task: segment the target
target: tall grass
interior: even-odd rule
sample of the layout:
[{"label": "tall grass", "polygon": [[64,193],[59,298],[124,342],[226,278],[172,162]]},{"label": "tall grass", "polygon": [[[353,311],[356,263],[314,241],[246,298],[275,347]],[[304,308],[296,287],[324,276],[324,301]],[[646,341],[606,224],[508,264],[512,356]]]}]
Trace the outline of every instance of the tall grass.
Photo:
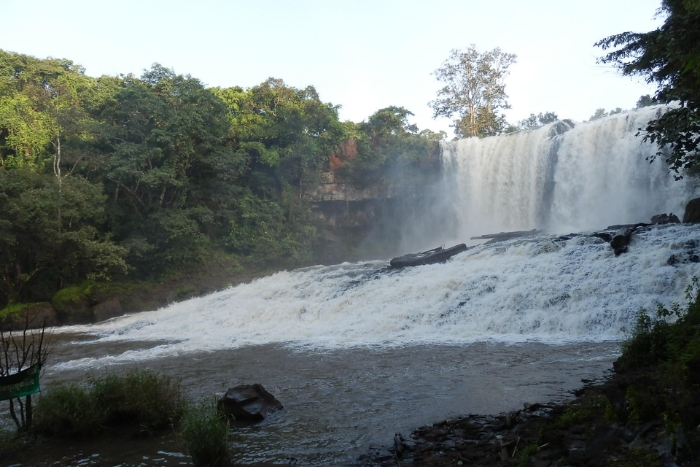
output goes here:
[{"label": "tall grass", "polygon": [[196,467],[221,467],[231,465],[231,456],[228,444],[229,425],[226,416],[219,411],[215,402],[203,403],[196,406],[191,406],[185,413],[180,426],[180,434],[187,449]]},{"label": "tall grass", "polygon": [[72,383],[55,385],[47,389],[38,400],[34,413],[34,431],[42,434],[75,436],[87,436],[97,434],[107,428],[122,425],[134,425],[140,433],[174,424],[181,418],[184,412],[185,402],[178,383],[168,376],[142,370],[131,370],[121,376],[112,374],[101,377],[89,377],[87,387]]}]

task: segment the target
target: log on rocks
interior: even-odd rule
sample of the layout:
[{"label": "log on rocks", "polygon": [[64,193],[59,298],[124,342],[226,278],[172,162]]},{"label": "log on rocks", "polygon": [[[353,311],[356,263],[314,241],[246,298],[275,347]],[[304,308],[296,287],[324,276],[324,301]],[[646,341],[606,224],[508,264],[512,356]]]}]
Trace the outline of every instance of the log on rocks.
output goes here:
[{"label": "log on rocks", "polygon": [[489,239],[488,243],[493,243],[508,240],[515,238],[525,237],[532,236],[538,234],[542,232],[541,230],[534,229],[529,231],[520,231],[504,232],[489,234],[484,235],[470,238],[472,240],[476,240]]},{"label": "log on rocks", "polygon": [[447,261],[449,258],[469,249],[465,244],[459,244],[452,247],[445,249],[441,247],[415,254],[409,254],[394,258],[390,262],[390,268],[401,268],[405,267],[432,264]]},{"label": "log on rocks", "polygon": [[266,416],[273,412],[283,408],[282,404],[259,384],[241,385],[228,389],[226,393],[219,399],[218,404],[219,409],[238,420],[259,421],[263,420]]}]

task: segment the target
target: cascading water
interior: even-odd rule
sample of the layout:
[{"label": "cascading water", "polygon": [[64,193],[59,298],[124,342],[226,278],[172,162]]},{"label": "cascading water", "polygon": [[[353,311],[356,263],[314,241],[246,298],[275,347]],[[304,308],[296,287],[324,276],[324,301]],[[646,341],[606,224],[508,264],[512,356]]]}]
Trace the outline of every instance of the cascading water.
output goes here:
[{"label": "cascading water", "polygon": [[647,222],[652,215],[670,211],[680,214],[696,186],[688,180],[675,181],[665,162],[659,159],[650,164],[646,159],[656,153],[657,146],[642,141],[636,134],[663,111],[663,107],[656,106],[614,115],[594,122],[575,124],[569,121],[557,122],[533,131],[483,139],[473,138],[443,144],[443,159],[446,175],[449,179],[454,212],[458,219],[455,239],[501,231],[540,229],[563,233],[599,229],[612,224]]},{"label": "cascading water", "polygon": [[[247,465],[299,462],[304,465],[335,465],[355,458],[371,442],[387,442],[393,434],[445,416],[471,412],[496,413],[521,407],[523,402],[565,397],[583,378],[600,377],[611,363],[641,308],[654,309],[656,303],[683,302],[685,288],[700,271],[696,261],[700,243],[700,228],[692,225],[663,225],[636,231],[626,254],[616,257],[608,244],[596,236],[548,234],[473,247],[444,263],[397,270],[386,270],[387,261],[316,267],[284,272],[155,311],[129,315],[96,325],[67,327],[54,330],[59,343],[45,372],[48,379],[69,379],[116,365],[149,366],[181,377],[190,392],[206,398],[236,384],[260,382],[281,399],[286,409],[254,428],[236,430],[236,464]],[[679,214],[692,189],[688,182],[675,183],[660,160],[650,165],[643,159],[656,151],[633,134],[659,111],[652,108],[573,126],[563,122],[531,132],[506,137],[466,140],[444,145],[446,185],[452,194],[446,197],[458,215],[456,239],[497,231],[545,228],[551,232],[587,230],[613,224],[647,221],[652,214],[673,211]],[[139,465],[142,460],[116,456],[112,464]]]}]

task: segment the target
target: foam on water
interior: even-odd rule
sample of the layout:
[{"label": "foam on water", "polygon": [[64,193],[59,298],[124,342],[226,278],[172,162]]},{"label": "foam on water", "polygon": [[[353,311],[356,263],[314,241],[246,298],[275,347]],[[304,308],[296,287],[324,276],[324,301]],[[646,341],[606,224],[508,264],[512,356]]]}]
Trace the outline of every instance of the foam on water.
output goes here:
[{"label": "foam on water", "polygon": [[393,271],[379,270],[388,264],[382,261],[313,268],[284,272],[155,311],[130,315],[95,325],[60,328],[57,333],[88,332],[103,341],[159,341],[158,346],[90,359],[74,360],[60,365],[73,367],[131,361],[273,343],[319,348],[348,348],[362,346],[396,346],[422,344],[448,344],[484,341],[513,342],[535,341],[547,343],[619,340],[633,327],[637,312],[644,307],[653,309],[655,302],[684,301],[684,290],[699,270],[697,263],[666,264],[670,254],[679,255],[700,244],[700,227],[670,224],[635,233],[628,252],[616,258],[609,245],[596,237],[581,236],[566,240],[551,235],[475,247],[444,263]]}]

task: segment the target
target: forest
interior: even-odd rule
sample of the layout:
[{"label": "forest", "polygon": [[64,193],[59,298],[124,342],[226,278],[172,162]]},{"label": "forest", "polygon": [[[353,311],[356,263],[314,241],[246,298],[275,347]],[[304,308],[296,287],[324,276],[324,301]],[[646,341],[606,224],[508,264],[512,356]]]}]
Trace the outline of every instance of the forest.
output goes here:
[{"label": "forest", "polygon": [[316,222],[310,215],[306,193],[316,185],[322,172],[329,170],[329,158],[344,140],[355,140],[358,153],[337,170],[339,175],[356,186],[386,182],[387,178],[409,179],[436,165],[435,150],[444,133],[422,132],[408,121],[412,113],[400,106],[381,109],[361,123],[339,121],[338,106],[322,101],[312,85],[300,90],[273,78],[253,87],[206,88],[200,80],[155,64],[138,77],[132,75],[89,77],[83,67],[65,59],[42,59],[0,50],[0,308],[10,303],[45,301],[63,287],[87,280],[153,280],[176,277],[214,262],[233,269],[264,267],[291,267],[318,262],[320,241]]}]

